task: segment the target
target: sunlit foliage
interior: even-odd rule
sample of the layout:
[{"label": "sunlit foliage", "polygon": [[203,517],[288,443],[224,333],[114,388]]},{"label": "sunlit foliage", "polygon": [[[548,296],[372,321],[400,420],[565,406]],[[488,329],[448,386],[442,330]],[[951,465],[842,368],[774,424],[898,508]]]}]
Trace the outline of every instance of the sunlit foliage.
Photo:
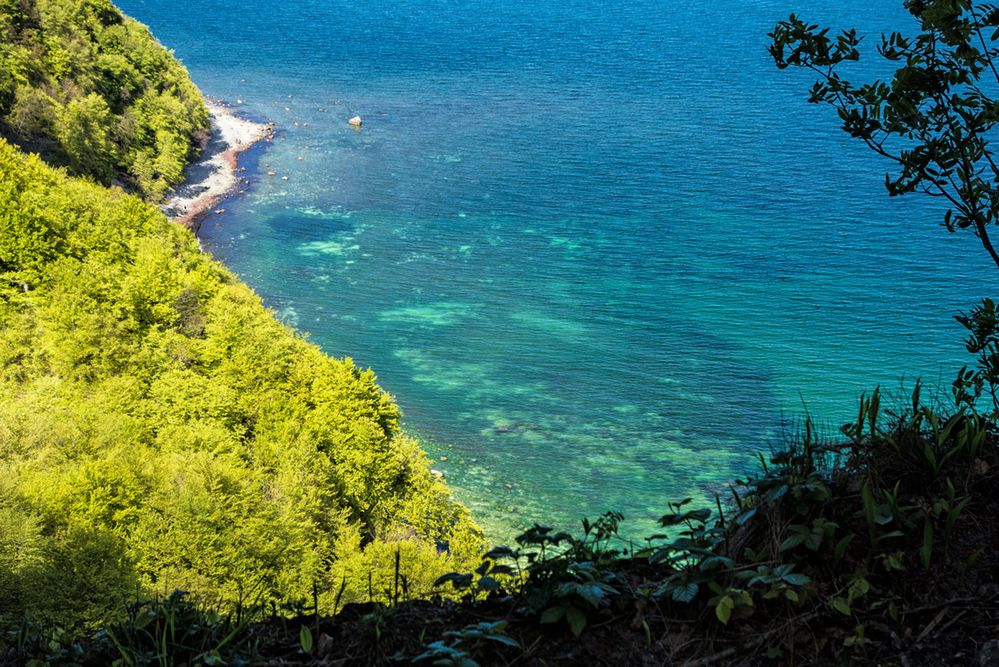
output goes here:
[{"label": "sunlit foliage", "polygon": [[438,574],[477,556],[482,538],[463,508],[451,501],[446,485],[431,476],[422,450],[399,431],[399,410],[373,376],[350,361],[332,359],[279,323],[248,288],[201,252],[191,234],[136,197],[70,177],[0,140],[0,602],[0,615],[96,622],[113,614],[138,592],[169,594],[175,587],[191,591],[202,603],[232,606],[272,600],[312,599],[314,583],[327,609],[345,580],[350,596],[367,597],[368,574],[381,583],[399,550],[411,595],[426,591]]},{"label": "sunlit foliage", "polygon": [[0,0],[0,134],[55,164],[66,166],[75,174],[89,176],[106,185],[118,181],[156,201],[180,179],[185,163],[207,128],[207,113],[200,94],[181,64],[138,23],[124,16],[107,0]]}]

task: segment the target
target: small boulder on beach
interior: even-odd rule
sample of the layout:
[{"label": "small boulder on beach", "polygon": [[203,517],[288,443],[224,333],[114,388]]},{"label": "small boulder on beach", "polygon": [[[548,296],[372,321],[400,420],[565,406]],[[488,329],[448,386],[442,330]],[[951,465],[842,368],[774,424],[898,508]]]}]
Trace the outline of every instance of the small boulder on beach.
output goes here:
[{"label": "small boulder on beach", "polygon": [[348,120],[348,124],[353,127],[360,127],[362,124],[362,120],[360,116],[355,116]]}]

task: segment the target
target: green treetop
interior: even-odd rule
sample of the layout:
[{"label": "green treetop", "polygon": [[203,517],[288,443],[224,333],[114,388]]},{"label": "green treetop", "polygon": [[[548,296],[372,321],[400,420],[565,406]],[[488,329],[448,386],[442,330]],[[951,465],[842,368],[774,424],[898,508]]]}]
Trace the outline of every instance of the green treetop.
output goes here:
[{"label": "green treetop", "polygon": [[181,178],[183,167],[207,132],[207,113],[200,94],[182,65],[138,23],[124,16],[107,0],[0,0],[0,135],[52,162],[106,185],[117,180],[151,200],[158,200]]}]

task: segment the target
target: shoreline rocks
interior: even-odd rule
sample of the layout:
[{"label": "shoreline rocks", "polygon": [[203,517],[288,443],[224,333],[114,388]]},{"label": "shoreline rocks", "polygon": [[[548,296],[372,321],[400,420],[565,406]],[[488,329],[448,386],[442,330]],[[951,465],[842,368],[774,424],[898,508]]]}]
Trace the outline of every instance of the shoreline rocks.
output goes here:
[{"label": "shoreline rocks", "polygon": [[246,170],[238,165],[239,155],[261,141],[273,140],[275,127],[272,123],[262,124],[237,116],[233,110],[220,101],[205,100],[210,115],[211,135],[202,150],[202,154],[185,169],[186,178],[161,205],[161,209],[176,222],[187,227],[196,233],[204,217],[215,210],[220,202],[239,191],[240,186],[248,186],[249,182],[238,175]]}]

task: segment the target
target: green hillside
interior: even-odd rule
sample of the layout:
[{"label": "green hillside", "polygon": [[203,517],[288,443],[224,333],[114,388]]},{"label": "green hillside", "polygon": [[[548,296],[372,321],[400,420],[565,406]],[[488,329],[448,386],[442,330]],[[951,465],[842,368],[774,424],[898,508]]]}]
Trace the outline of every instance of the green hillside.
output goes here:
[{"label": "green hillside", "polygon": [[207,129],[207,113],[201,96],[184,69],[144,26],[126,17],[107,0],[0,0],[0,135],[77,175],[87,175],[106,185],[117,180],[151,200],[160,200],[169,187],[179,181],[185,164]]},{"label": "green hillside", "polygon": [[347,360],[333,360],[277,322],[248,288],[198,250],[196,239],[140,199],[71,177],[0,142],[0,617],[97,622],[123,610],[136,593],[168,593],[177,587],[194,592],[203,603],[229,606],[264,600],[311,599],[315,583],[328,610],[342,585],[344,601],[369,596],[369,572],[377,596],[392,576],[397,550],[412,595],[428,590],[435,576],[478,555],[481,536],[463,508],[451,501],[445,484],[432,477],[420,447],[399,432],[399,410],[373,377]]}]

